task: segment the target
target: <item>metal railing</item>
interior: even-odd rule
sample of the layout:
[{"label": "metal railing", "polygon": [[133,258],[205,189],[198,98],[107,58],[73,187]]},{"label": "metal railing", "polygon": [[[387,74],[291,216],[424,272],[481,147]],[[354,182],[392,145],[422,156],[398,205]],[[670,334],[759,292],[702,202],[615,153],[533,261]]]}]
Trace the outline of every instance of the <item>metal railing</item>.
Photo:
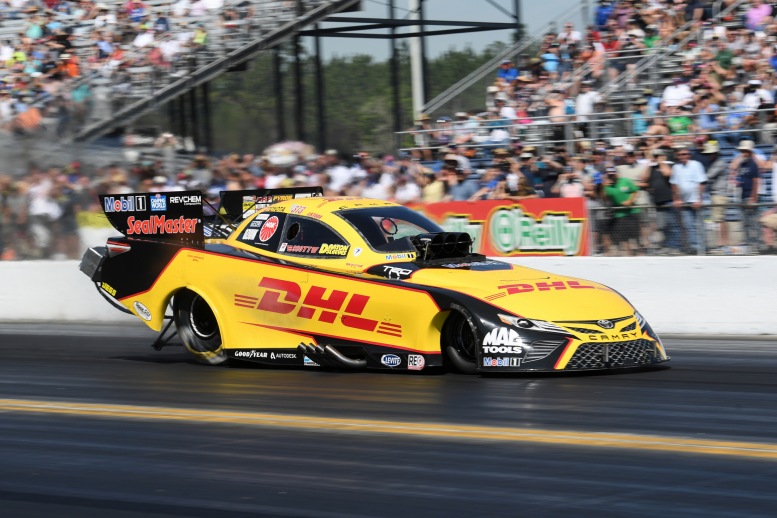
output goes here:
[{"label": "metal railing", "polygon": [[[777,141],[777,120],[773,126],[763,124],[766,115],[775,111],[768,108],[755,110],[719,111],[704,114],[712,117],[727,116],[733,113],[746,113],[758,120],[756,124],[742,128],[693,131],[674,134],[669,133],[652,135],[642,134],[636,135],[631,131],[634,120],[630,115],[636,113],[632,111],[609,112],[587,115],[588,122],[577,122],[574,115],[564,115],[565,120],[561,122],[551,122],[551,116],[529,117],[531,123],[525,124],[495,123],[491,121],[479,121],[477,127],[454,126],[449,128],[434,128],[426,130],[414,130],[397,132],[401,142],[406,142],[418,134],[427,134],[431,143],[435,141],[434,137],[442,131],[452,135],[471,134],[475,137],[471,141],[456,144],[461,147],[483,149],[503,147],[512,143],[503,141],[496,142],[489,140],[489,132],[496,128],[506,130],[513,139],[542,148],[547,146],[566,145],[570,152],[574,152],[576,144],[582,142],[617,137],[633,141],[648,138],[661,138],[668,137],[677,142],[688,141],[697,136],[705,136],[715,140],[722,140],[733,146],[746,137],[760,143],[771,144]],[[409,146],[399,149],[404,152],[422,151],[427,149],[438,150],[447,144],[433,144],[429,146]],[[681,116],[677,114],[661,114],[663,115],[645,116],[645,120],[658,120],[663,121]],[[701,115],[692,113],[685,116],[695,120]],[[563,133],[563,138],[551,138],[554,133],[559,134]],[[576,136],[576,132],[584,132],[583,136]]]},{"label": "metal railing", "polygon": [[[503,50],[494,57],[426,103],[423,107],[423,113],[433,113],[455,97],[488,75],[494,74],[500,63],[506,59],[515,60],[517,56],[539,40],[543,36],[550,31],[555,31],[558,22],[554,20],[544,25],[517,43]],[[578,14],[585,7],[585,3],[581,2],[574,7],[555,17],[555,19],[568,19]]]}]

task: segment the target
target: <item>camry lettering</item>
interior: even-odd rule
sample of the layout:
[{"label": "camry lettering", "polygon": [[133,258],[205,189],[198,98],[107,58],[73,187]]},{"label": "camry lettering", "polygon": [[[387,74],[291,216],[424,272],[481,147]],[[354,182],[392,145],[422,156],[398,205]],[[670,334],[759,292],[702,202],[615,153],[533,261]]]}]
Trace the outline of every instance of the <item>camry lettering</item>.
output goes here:
[{"label": "camry lettering", "polygon": [[595,286],[582,284],[578,281],[556,281],[554,282],[520,283],[497,286],[499,287],[497,288],[506,290],[508,295],[532,292],[535,291],[547,291],[573,289],[595,289]]},{"label": "camry lettering", "polygon": [[194,218],[186,218],[182,216],[178,218],[168,218],[164,215],[158,215],[143,220],[137,219],[133,216],[127,217],[127,235],[137,234],[148,235],[165,234],[194,233],[199,220]]}]

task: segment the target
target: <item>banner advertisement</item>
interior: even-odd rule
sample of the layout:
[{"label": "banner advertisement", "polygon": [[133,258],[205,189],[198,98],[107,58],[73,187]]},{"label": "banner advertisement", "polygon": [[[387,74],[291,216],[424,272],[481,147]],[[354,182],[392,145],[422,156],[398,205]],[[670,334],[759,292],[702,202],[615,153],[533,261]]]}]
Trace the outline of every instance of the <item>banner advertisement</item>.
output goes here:
[{"label": "banner advertisement", "polygon": [[506,200],[485,200],[474,202],[443,202],[427,204],[414,204],[409,207],[421,212],[448,231],[469,233],[474,242],[473,251],[489,256],[589,256],[590,230],[588,216],[584,198],[532,198],[518,201]]}]

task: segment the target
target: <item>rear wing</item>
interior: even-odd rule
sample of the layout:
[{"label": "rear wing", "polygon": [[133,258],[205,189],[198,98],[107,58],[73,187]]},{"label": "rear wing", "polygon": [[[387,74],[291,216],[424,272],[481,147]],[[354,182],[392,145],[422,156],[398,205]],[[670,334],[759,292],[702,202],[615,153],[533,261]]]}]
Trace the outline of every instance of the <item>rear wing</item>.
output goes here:
[{"label": "rear wing", "polygon": [[300,188],[260,189],[228,191],[221,191],[220,212],[234,223],[244,220],[263,208],[278,202],[293,199],[324,196],[322,187],[302,187]]},{"label": "rear wing", "polygon": [[304,188],[262,189],[227,191],[220,191],[220,204],[217,209],[204,211],[203,202],[207,203],[200,191],[178,191],[151,193],[109,194],[99,196],[101,206],[111,225],[129,239],[140,239],[203,249],[205,237],[228,237],[236,224],[263,208],[278,202],[291,199],[323,196],[323,190],[320,186]]},{"label": "rear wing", "polygon": [[129,239],[138,239],[199,248],[204,248],[202,192],[198,191],[174,191],[153,193],[109,194],[99,196],[100,203],[107,218],[113,227]]}]

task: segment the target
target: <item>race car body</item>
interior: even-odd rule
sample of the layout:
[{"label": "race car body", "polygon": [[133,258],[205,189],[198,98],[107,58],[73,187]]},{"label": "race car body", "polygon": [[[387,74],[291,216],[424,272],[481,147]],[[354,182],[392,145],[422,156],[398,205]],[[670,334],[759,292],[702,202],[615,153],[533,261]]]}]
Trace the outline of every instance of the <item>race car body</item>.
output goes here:
[{"label": "race car body", "polygon": [[198,191],[100,197],[108,220],[124,235],[86,252],[80,267],[95,283],[102,295],[119,308],[137,316],[153,329],[162,330],[168,306],[184,346],[202,362],[217,364],[230,359],[253,361],[270,365],[326,366],[356,369],[418,370],[449,365],[463,372],[554,371],[649,367],[669,360],[659,338],[625,298],[608,287],[585,280],[563,277],[473,254],[469,234],[445,232],[422,214],[390,202],[360,198],[323,198],[319,188],[222,192],[219,208],[204,207]]}]

